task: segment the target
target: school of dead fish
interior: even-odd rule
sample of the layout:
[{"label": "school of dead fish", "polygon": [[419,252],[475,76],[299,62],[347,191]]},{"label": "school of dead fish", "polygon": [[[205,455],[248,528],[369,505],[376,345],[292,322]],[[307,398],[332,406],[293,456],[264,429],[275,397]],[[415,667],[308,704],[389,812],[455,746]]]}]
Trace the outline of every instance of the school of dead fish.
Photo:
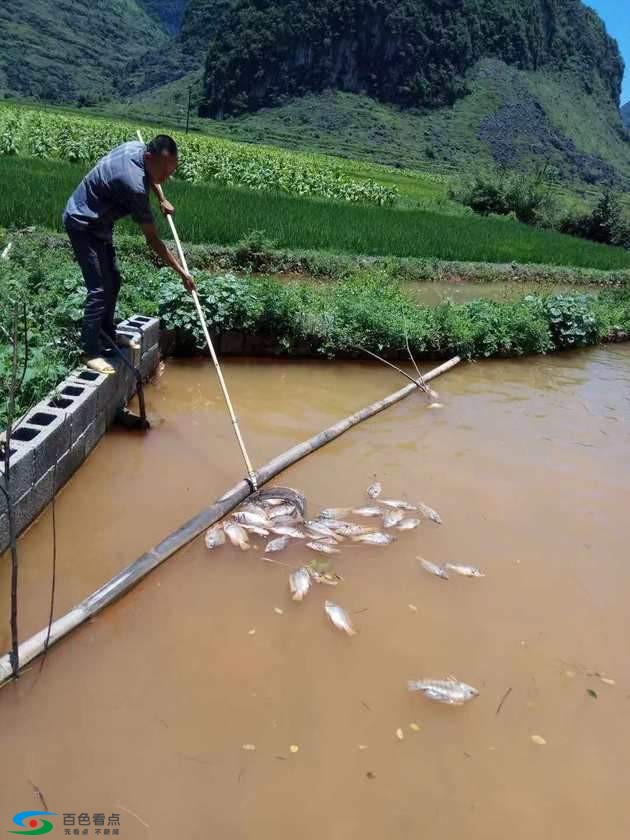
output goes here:
[{"label": "school of dead fish", "polygon": [[[229,542],[243,551],[251,549],[250,533],[266,538],[265,554],[272,554],[286,550],[294,539],[312,551],[326,556],[341,554],[343,545],[358,548],[362,545],[387,546],[398,538],[392,531],[409,531],[417,529],[424,519],[442,525],[442,518],[434,509],[423,503],[412,504],[404,500],[381,498],[383,490],[381,482],[375,482],[366,489],[370,504],[354,508],[324,508],[315,519],[305,519],[305,500],[303,495],[289,488],[273,488],[256,493],[225,521],[209,529],[204,538],[208,549],[213,550]],[[429,699],[447,705],[462,705],[478,695],[479,690],[450,676],[445,679],[408,680],[408,691],[421,693]],[[294,601],[301,602],[311,590],[313,583],[335,586],[343,579],[333,571],[329,560],[315,558],[299,568],[292,570],[289,576],[289,590]],[[466,577],[484,577],[483,571],[473,566],[447,563],[441,566],[419,557],[420,565],[423,570],[444,580],[449,581],[449,572]],[[346,609],[331,600],[325,600],[324,610],[332,625],[349,636],[354,636],[357,632]],[[348,520],[350,516],[373,521],[366,525]]]}]

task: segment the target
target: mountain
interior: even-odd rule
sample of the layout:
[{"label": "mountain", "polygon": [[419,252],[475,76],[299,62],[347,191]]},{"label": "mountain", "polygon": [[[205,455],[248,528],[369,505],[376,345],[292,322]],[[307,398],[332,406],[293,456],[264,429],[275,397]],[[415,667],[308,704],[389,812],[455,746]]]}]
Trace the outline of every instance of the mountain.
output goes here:
[{"label": "mountain", "polygon": [[321,92],[328,89],[367,94],[374,99],[406,108],[449,106],[467,93],[466,72],[482,58],[496,58],[521,70],[571,72],[582,81],[585,90],[618,103],[624,66],[617,44],[607,33],[599,16],[579,0],[190,0],[185,19],[196,17],[195,38],[205,34],[208,48],[202,115],[218,118],[286,103],[291,98]]},{"label": "mountain", "polygon": [[178,32],[181,26],[183,15],[188,0],[138,0],[139,5],[150,15],[161,23],[167,31],[173,34]]},{"label": "mountain", "polygon": [[145,52],[148,44],[159,48],[167,45],[168,37],[163,28],[134,0],[1,0],[0,10],[0,91],[24,97],[32,97],[48,101],[85,102],[111,96],[114,89],[114,83],[128,63]]},{"label": "mountain", "polygon": [[627,102],[621,109],[622,120],[625,126],[630,130],[630,102]]}]

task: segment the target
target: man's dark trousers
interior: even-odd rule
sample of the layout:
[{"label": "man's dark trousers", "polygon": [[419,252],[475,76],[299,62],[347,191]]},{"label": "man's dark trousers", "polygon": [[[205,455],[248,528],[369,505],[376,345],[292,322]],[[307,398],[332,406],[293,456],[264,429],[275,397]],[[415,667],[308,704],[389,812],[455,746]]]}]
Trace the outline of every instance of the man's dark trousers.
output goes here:
[{"label": "man's dark trousers", "polygon": [[81,340],[87,359],[96,358],[102,355],[100,332],[102,330],[115,341],[116,337],[114,322],[115,309],[121,283],[121,278],[117,262],[116,254],[112,241],[95,235],[88,230],[82,231],[67,229],[74,252],[81,269],[87,290],[87,295]]}]

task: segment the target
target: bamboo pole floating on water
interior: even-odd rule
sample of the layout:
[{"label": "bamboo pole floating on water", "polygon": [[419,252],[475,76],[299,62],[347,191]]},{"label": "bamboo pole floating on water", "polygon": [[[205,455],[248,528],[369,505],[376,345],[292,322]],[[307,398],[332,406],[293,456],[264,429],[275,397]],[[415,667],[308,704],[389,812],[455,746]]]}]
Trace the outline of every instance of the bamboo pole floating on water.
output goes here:
[{"label": "bamboo pole floating on water", "polygon": [[[150,572],[210,527],[222,519],[252,493],[248,482],[243,480],[210,506],[167,537],[155,547],[131,563],[65,615],[52,623],[48,648],[127,592]],[[414,383],[354,413],[309,439],[291,448],[262,467],[256,475],[258,485],[262,486],[288,467],[330,442],[361,422],[379,413],[417,391],[418,385]],[[48,626],[19,646],[19,662],[24,667],[44,651],[48,631]],[[462,360],[457,356],[423,376],[426,383],[456,366]],[[0,657],[0,688],[13,677],[10,655]]]},{"label": "bamboo pole floating on water", "polygon": [[[256,475],[253,468],[241,434],[238,422],[211,338],[206,321],[196,290],[194,287],[191,293],[201,324],[208,348],[210,352],[237,439],[246,467],[249,479],[254,490],[258,489],[256,482]],[[167,214],[168,221],[176,246],[180,262],[186,273],[190,273],[183,249],[171,214]],[[157,184],[155,186],[161,200],[165,198],[161,185]],[[142,133],[138,130],[137,135],[140,142],[144,143]]]}]

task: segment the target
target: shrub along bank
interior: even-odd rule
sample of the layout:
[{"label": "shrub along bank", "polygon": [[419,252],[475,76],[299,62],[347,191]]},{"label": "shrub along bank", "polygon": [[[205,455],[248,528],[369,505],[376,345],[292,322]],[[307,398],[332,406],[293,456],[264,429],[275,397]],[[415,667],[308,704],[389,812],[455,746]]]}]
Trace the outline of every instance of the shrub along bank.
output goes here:
[{"label": "shrub along bank", "polygon": [[[199,272],[197,278],[199,294],[213,332],[218,335],[231,331],[267,337],[279,355],[311,354],[329,358],[359,354],[358,345],[382,354],[398,354],[407,334],[413,351],[419,357],[444,357],[457,353],[469,357],[513,356],[586,346],[602,340],[630,336],[630,288],[600,290],[597,294],[530,295],[515,301],[476,300],[462,305],[446,301],[433,308],[417,304],[404,292],[397,278],[383,269],[358,270],[335,282],[321,283],[254,277],[238,278],[228,272],[217,276]],[[79,269],[65,250],[57,247],[46,249],[26,238],[17,241],[9,260],[0,261],[0,329],[10,331],[12,302],[26,305],[29,329],[29,360],[23,389],[19,396],[18,411],[23,410],[53,387],[76,364],[84,291]],[[125,317],[135,312],[160,315],[165,328],[175,331],[178,351],[194,353],[203,350],[203,339],[190,298],[168,269],[154,269],[142,254],[123,249],[121,261],[125,280],[120,298],[119,315]],[[0,344],[0,379],[6,379],[11,357],[8,342]],[[5,419],[6,399],[0,402],[0,427]]]}]

